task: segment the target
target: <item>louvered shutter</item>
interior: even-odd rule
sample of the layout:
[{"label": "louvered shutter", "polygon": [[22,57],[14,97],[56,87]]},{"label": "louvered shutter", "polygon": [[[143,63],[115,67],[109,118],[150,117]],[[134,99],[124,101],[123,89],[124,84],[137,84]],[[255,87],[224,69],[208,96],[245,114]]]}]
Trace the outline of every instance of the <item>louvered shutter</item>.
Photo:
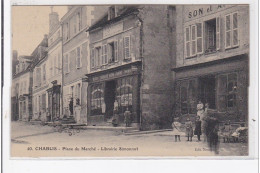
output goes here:
[{"label": "louvered shutter", "polygon": [[226,48],[230,48],[231,46],[231,15],[226,15],[225,20],[225,46]]},{"label": "louvered shutter", "polygon": [[102,45],[101,48],[101,62],[103,66],[105,64],[104,61],[105,63],[104,58],[104,45]]},{"label": "louvered shutter", "polygon": [[232,17],[233,21],[232,24],[233,22],[232,28],[233,26],[233,38],[232,36],[233,41],[233,43],[232,41],[233,46],[238,46],[238,35],[239,37],[238,32],[238,13],[233,13]]},{"label": "louvered shutter", "polygon": [[196,52],[197,49],[197,45],[196,47],[197,43],[196,45],[197,42],[196,37],[196,25],[192,25],[191,28],[191,55],[194,56],[195,56],[197,51]]},{"label": "louvered shutter", "polygon": [[197,25],[197,54],[199,54],[203,53],[203,24],[201,23],[197,23],[196,27]]},{"label": "louvered shutter", "polygon": [[130,36],[126,36],[128,37],[124,37],[124,54],[125,56],[124,55],[125,59],[131,58],[130,57]]},{"label": "louvered shutter", "polygon": [[219,50],[220,48],[220,19],[218,16],[216,19],[216,50]]},{"label": "louvered shutter", "polygon": [[118,41],[115,41],[114,44],[114,57],[115,55],[114,59],[115,57],[115,62],[119,61],[118,60]]},{"label": "louvered shutter", "polygon": [[186,27],[185,30],[185,45],[186,57],[190,57],[191,53],[190,55],[190,27]]},{"label": "louvered shutter", "polygon": [[104,63],[107,64],[108,63],[107,50],[107,44],[105,44],[104,47]]},{"label": "louvered shutter", "polygon": [[95,67],[94,56],[94,49],[95,48],[91,49],[91,67],[94,68]]}]

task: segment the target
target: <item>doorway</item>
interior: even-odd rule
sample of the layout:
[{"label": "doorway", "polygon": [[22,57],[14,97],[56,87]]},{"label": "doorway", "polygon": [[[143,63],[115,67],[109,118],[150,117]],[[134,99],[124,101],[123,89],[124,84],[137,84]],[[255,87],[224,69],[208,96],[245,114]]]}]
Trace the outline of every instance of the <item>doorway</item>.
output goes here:
[{"label": "doorway", "polygon": [[109,81],[105,83],[105,92],[104,99],[106,107],[105,116],[106,119],[110,119],[113,115],[114,104],[116,96],[116,81],[114,80],[110,81]]},{"label": "doorway", "polygon": [[200,77],[199,80],[199,98],[205,106],[205,103],[208,103],[210,109],[215,109],[216,107],[215,99],[216,97],[216,88],[215,84],[216,84],[215,80],[215,76],[207,76],[203,77]]}]

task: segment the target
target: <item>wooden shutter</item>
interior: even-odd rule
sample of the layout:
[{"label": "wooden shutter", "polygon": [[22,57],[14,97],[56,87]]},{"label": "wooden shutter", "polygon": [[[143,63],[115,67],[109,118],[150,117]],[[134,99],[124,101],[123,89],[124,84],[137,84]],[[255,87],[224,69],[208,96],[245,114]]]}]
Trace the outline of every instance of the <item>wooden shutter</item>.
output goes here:
[{"label": "wooden shutter", "polygon": [[194,56],[195,56],[197,51],[197,47],[196,44],[197,46],[196,42],[197,44],[196,36],[196,25],[192,25],[191,28],[191,55]]},{"label": "wooden shutter", "polygon": [[110,63],[112,60],[112,50],[113,52],[111,44],[107,44],[108,48],[107,46],[108,52],[107,51],[108,57],[108,62]]},{"label": "wooden shutter", "polygon": [[115,41],[114,44],[114,57],[115,55],[114,59],[115,57],[115,62],[119,61],[118,60],[118,41]]},{"label": "wooden shutter", "polygon": [[130,36],[126,36],[128,37],[124,37],[124,56],[125,54],[124,58],[126,59],[130,58]]},{"label": "wooden shutter", "polygon": [[107,64],[108,63],[107,52],[107,44],[105,44],[104,47],[104,63]]},{"label": "wooden shutter", "polygon": [[231,15],[229,14],[230,15],[226,15],[225,18],[225,48],[230,48],[231,46]]},{"label": "wooden shutter", "polygon": [[102,45],[101,48],[101,64],[104,65],[104,45]]},{"label": "wooden shutter", "polygon": [[190,27],[186,27],[185,30],[185,47],[186,57],[190,57],[191,56],[190,49],[191,49],[190,46]]},{"label": "wooden shutter", "polygon": [[77,52],[76,58],[77,56],[76,61],[76,67],[79,68],[80,66],[80,56],[81,52],[80,51],[80,47],[77,47],[77,49],[76,54]]},{"label": "wooden shutter", "polygon": [[197,23],[196,27],[197,25],[197,54],[199,54],[203,53],[203,23]]},{"label": "wooden shutter", "polygon": [[232,30],[233,28],[232,33],[233,31],[232,36],[232,46],[238,46],[239,41],[238,40],[239,36],[238,33],[238,13],[236,12],[232,14],[232,22],[233,20],[232,25]]},{"label": "wooden shutter", "polygon": [[90,53],[91,59],[90,57],[91,61],[91,68],[94,68],[95,64],[94,66],[94,48],[91,49],[91,55]]},{"label": "wooden shutter", "polygon": [[219,50],[220,48],[220,17],[217,17],[216,20],[216,50]]}]

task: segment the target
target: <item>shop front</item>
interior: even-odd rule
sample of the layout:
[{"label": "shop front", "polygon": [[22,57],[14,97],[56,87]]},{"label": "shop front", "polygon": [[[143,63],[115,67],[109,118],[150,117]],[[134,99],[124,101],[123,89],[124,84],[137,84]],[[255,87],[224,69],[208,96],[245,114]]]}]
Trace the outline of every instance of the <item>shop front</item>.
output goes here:
[{"label": "shop front", "polygon": [[117,109],[119,116],[119,121],[122,126],[124,122],[124,112],[128,109],[131,113],[131,120],[133,125],[139,124],[140,114],[140,99],[139,95],[140,87],[140,65],[137,63],[131,65],[121,66],[117,68],[112,69],[94,73],[87,75],[89,83],[88,90],[88,116],[87,120],[89,125],[99,125],[103,124],[110,125],[106,123],[110,123],[113,116],[114,109]]},{"label": "shop front", "polygon": [[232,122],[246,122],[248,112],[247,107],[248,77],[248,66],[247,55],[241,55],[225,60],[220,60],[214,63],[213,62],[183,68],[175,69],[176,73],[175,92],[176,99],[175,104],[175,116],[196,116],[197,110],[197,105],[200,100],[205,106],[207,104],[209,109],[216,113],[218,119],[223,122],[229,120]]}]

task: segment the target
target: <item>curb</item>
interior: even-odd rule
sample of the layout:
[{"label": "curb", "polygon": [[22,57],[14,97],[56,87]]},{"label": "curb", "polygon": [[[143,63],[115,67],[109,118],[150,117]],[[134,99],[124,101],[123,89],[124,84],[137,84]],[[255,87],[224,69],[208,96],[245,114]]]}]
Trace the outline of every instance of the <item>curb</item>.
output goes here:
[{"label": "curb", "polygon": [[158,130],[144,131],[140,131],[132,132],[124,133],[124,135],[132,135],[147,134],[155,133],[159,132],[172,131],[172,129],[161,129],[163,130]]}]

